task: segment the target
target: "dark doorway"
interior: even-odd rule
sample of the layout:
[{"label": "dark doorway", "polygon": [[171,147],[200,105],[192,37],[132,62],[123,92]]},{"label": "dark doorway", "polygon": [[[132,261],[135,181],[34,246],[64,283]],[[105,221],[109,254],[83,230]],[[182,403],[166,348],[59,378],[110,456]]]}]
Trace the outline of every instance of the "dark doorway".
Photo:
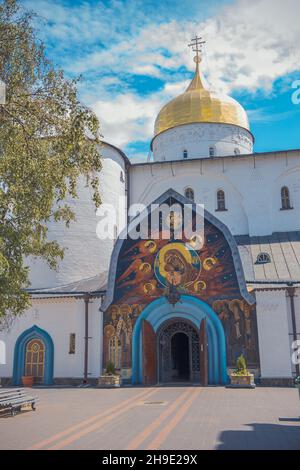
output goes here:
[{"label": "dark doorway", "polygon": [[189,338],[185,333],[179,332],[173,335],[171,341],[172,370],[172,380],[179,381],[190,381],[190,368],[189,345]]}]

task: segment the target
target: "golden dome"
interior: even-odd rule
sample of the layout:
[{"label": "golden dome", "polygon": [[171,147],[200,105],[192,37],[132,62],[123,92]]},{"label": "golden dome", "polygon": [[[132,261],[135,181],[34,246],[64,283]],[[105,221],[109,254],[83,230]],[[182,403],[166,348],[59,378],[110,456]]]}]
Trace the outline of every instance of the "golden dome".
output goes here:
[{"label": "golden dome", "polygon": [[199,65],[197,60],[195,74],[193,79],[185,92],[169,102],[160,111],[155,122],[154,137],[162,132],[180,125],[195,123],[219,123],[235,125],[250,130],[248,118],[244,108],[235,100],[228,96],[220,94],[206,88],[203,84],[199,71]]}]

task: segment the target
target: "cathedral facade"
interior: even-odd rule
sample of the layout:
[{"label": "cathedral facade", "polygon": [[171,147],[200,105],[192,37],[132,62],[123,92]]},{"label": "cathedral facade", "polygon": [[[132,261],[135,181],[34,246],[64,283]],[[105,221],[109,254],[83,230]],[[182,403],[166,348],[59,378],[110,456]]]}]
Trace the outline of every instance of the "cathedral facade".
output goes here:
[{"label": "cathedral facade", "polygon": [[[99,175],[103,203],[114,207],[113,229],[115,236],[100,240],[97,234],[98,218],[84,180],[79,181],[79,199],[69,201],[77,218],[69,230],[56,222],[49,226],[49,236],[66,248],[65,256],[57,271],[52,271],[40,260],[28,259],[31,276],[31,308],[0,333],[0,339],[5,350],[5,358],[0,365],[0,375],[4,383],[21,384],[23,375],[33,375],[37,384],[94,383],[110,363],[114,365],[124,383],[148,385],[179,382],[223,386],[241,353],[259,384],[291,385],[299,371],[295,351],[300,335],[300,153],[296,150],[253,154],[254,140],[244,108],[235,100],[211,90],[201,76],[201,60],[197,50],[195,75],[185,92],[165,105],[157,116],[151,145],[152,157],[142,163],[131,163],[123,151],[104,141],[99,149],[103,158],[103,169]],[[130,235],[146,223],[148,231],[135,238]],[[195,229],[197,216],[203,221],[203,231],[198,233]],[[158,225],[153,223],[153,205],[160,213]],[[130,214],[132,205],[144,207],[135,215]],[[162,206],[171,208],[166,216],[159,211]]]}]

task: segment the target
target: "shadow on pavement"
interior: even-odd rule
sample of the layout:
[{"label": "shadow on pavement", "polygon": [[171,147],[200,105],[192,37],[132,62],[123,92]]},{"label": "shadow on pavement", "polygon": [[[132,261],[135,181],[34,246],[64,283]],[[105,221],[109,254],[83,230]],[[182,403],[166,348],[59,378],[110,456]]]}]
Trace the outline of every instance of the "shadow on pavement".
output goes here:
[{"label": "shadow on pavement", "polygon": [[[217,447],[218,450],[300,450],[300,426],[292,426],[276,424],[252,423],[246,425],[249,426],[249,430],[233,430],[223,431],[219,436],[220,443]],[[294,420],[292,417],[290,421]]]}]

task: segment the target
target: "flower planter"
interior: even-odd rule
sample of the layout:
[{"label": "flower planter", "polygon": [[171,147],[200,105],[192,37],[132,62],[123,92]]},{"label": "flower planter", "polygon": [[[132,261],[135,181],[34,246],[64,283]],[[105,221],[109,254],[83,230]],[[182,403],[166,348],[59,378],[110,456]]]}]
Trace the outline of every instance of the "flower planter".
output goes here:
[{"label": "flower planter", "polygon": [[229,387],[232,388],[255,388],[254,376],[253,374],[245,375],[238,375],[230,374],[230,383]]},{"label": "flower planter", "polygon": [[99,377],[98,382],[98,387],[101,388],[111,388],[120,387],[121,385],[121,377],[118,375],[103,375]]},{"label": "flower planter", "polygon": [[32,376],[22,376],[22,382],[24,387],[32,387],[34,382],[34,377]]}]

